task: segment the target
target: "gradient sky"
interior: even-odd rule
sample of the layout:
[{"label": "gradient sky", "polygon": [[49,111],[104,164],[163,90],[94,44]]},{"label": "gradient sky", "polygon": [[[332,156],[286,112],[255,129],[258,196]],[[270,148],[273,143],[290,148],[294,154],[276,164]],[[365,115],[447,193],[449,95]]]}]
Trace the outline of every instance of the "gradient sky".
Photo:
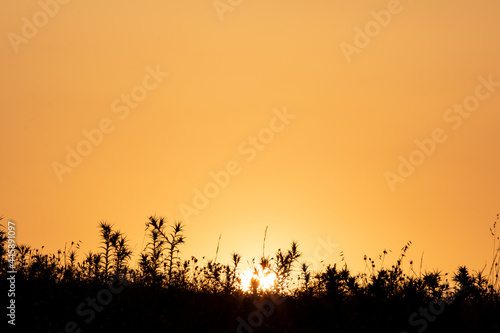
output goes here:
[{"label": "gradient sky", "polygon": [[[239,171],[207,206],[188,218],[183,256],[214,257],[218,238],[222,234],[218,259],[227,263],[231,251],[241,252],[245,261],[261,255],[264,230],[269,225],[266,248],[269,254],[297,239],[306,261],[317,263],[318,246],[327,241],[339,244],[325,261],[336,262],[343,250],[348,264],[355,270],[363,270],[363,254],[376,258],[384,249],[393,251],[385,261],[392,264],[407,240],[414,242],[408,256],[418,262],[424,250],[424,269],[450,271],[463,264],[479,270],[492,259],[492,239],[488,230],[500,209],[500,84],[483,85],[479,78],[500,82],[500,1],[462,1],[331,1],[251,0],[232,6],[221,0],[218,13],[212,1],[75,1],[48,7],[51,16],[42,14],[39,1],[4,1],[1,6],[0,149],[2,160],[0,214],[18,223],[18,242],[55,252],[71,240],[84,242],[79,257],[98,246],[98,221],[106,220],[126,232],[137,255],[143,245],[144,224],[150,214],[165,216],[170,221],[186,219],[179,207],[193,204],[195,192],[213,181],[209,173],[223,171],[231,160],[238,164]],[[426,141],[437,127],[445,138],[404,181],[389,185],[385,173],[397,173],[401,155],[407,159],[418,147],[414,140]],[[60,180],[54,170],[54,162],[65,164],[68,146],[73,149],[87,139],[81,131],[97,129],[103,121],[111,128],[89,154]],[[276,113],[284,110],[296,116],[249,160],[250,136],[266,135]],[[133,109],[121,101],[122,96],[143,92],[143,81],[151,90]],[[480,102],[465,118],[452,108],[465,102]],[[358,42],[357,50],[346,57],[341,46],[353,49]],[[163,73],[156,82],[148,72],[158,70]],[[28,29],[35,16],[39,26],[36,31]],[[371,37],[356,36],[368,26]],[[383,25],[374,22],[377,14]]]}]

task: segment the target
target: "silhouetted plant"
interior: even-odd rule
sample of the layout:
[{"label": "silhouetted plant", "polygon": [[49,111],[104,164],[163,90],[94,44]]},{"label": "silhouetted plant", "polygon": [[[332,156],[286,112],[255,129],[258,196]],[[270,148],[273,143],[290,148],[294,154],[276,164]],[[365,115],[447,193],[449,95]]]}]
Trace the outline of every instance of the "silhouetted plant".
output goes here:
[{"label": "silhouetted plant", "polygon": [[225,294],[230,294],[237,290],[237,286],[240,285],[241,281],[237,274],[238,266],[241,260],[241,255],[233,252],[231,256],[232,264],[224,265],[214,260],[209,260],[205,266],[201,268],[202,276],[201,282],[198,277],[195,277],[196,281],[200,286],[201,290],[205,290],[216,294],[220,293]]},{"label": "silhouetted plant", "polygon": [[100,253],[94,253],[90,250],[86,255],[84,260],[81,265],[82,274],[84,278],[91,282],[95,283],[99,281],[101,272],[102,254]]},{"label": "silhouetted plant", "polygon": [[16,269],[22,273],[23,274],[29,267],[29,262],[31,259],[31,251],[32,251],[30,246],[25,244],[20,244],[16,246],[16,261],[15,259]]},{"label": "silhouetted plant", "polygon": [[[27,277],[30,280],[41,280],[46,282],[50,281],[56,283],[59,277],[59,273],[57,268],[58,264],[57,258],[53,255],[42,254],[39,250],[35,250],[35,254],[32,255],[32,260],[29,266]],[[74,279],[77,277],[74,275],[67,275],[65,279],[69,281]]]},{"label": "silhouetted plant", "polygon": [[62,252],[63,256],[64,264],[62,268],[62,277],[61,277],[63,281],[70,281],[74,280],[78,278],[81,272],[77,268],[76,260],[77,258],[77,251],[80,246],[80,240],[76,244],[76,249],[73,248],[76,242],[72,241],[69,248],[67,250],[65,244],[65,250]]},{"label": "silhouetted plant", "polygon": [[309,269],[309,264],[308,266],[305,262],[301,264],[301,276],[299,277],[299,281],[301,278],[304,282],[302,287],[304,291],[310,291],[311,273]]},{"label": "silhouetted plant", "polygon": [[118,272],[122,272],[125,269],[127,269],[127,261],[132,257],[132,251],[128,243],[126,236],[120,231],[115,231],[116,239],[112,245],[114,250],[113,253],[113,262],[112,267],[114,274],[118,274]]},{"label": "silhouetted plant", "polygon": [[334,266],[329,265],[326,267],[326,271],[318,275],[320,291],[324,292],[328,296],[333,298],[337,300],[343,300],[348,296],[350,292],[357,288],[356,278],[351,275],[346,265],[342,269],[338,270],[336,264],[332,265]]},{"label": "silhouetted plant", "polygon": [[169,235],[162,234],[165,240],[168,245],[168,255],[166,260],[168,272],[167,273],[168,283],[169,285],[173,284],[173,273],[179,269],[181,260],[179,255],[180,251],[179,249],[179,245],[185,243],[185,238],[183,234],[184,228],[181,222],[174,222],[174,225],[172,227],[172,231]]},{"label": "silhouetted plant", "polygon": [[424,288],[425,294],[429,296],[434,299],[440,299],[448,288],[448,284],[443,283],[442,278],[442,273],[438,271],[433,272],[428,272],[423,274],[422,281],[422,287]]},{"label": "silhouetted plant", "polygon": [[[373,260],[365,256],[365,272],[354,275],[350,272],[342,257],[342,262],[329,264],[318,272],[311,271],[307,263],[302,263],[298,272],[293,269],[301,254],[295,241],[287,252],[279,249],[274,257],[265,256],[265,240],[262,255],[258,261],[254,259],[249,264],[254,271],[248,292],[242,291],[239,274],[241,255],[232,252],[230,264],[217,262],[218,246],[214,260],[205,261],[204,256],[200,263],[196,257],[181,261],[179,247],[184,241],[182,224],[175,222],[170,231],[164,218],[151,216],[146,224],[148,242],[140,256],[138,269],[128,267],[132,253],[125,235],[104,221],[99,224],[101,240],[99,253],[88,252],[79,263],[77,253],[80,242],[71,244],[55,254],[48,254],[21,243],[16,249],[16,264],[20,280],[28,280],[33,289],[27,297],[37,300],[31,304],[48,304],[45,300],[53,297],[51,288],[44,294],[46,287],[54,288],[60,305],[83,289],[85,293],[95,293],[95,284],[111,280],[113,273],[127,267],[129,286],[117,306],[102,314],[101,327],[118,313],[138,313],[147,322],[153,320],[168,329],[186,324],[186,318],[194,321],[209,313],[215,316],[214,322],[235,321],[235,310],[250,314],[259,311],[266,316],[261,327],[263,331],[359,331],[371,326],[377,316],[396,323],[406,322],[413,312],[424,306],[437,306],[436,300],[446,303],[446,312],[437,323],[457,316],[466,323],[477,323],[479,318],[485,319],[491,327],[497,327],[494,320],[500,313],[500,297],[491,280],[496,268],[493,264],[488,275],[470,270],[464,266],[459,267],[452,277],[455,289],[451,288],[441,271],[415,273],[411,259],[408,266],[404,261],[411,242],[406,243],[394,264],[384,266],[390,251],[385,250]],[[261,286],[262,278],[271,273],[276,275],[274,290],[268,290]],[[311,318],[328,326],[300,326],[302,318]],[[285,298],[285,303],[275,303],[271,308],[268,298],[278,294]],[[0,254],[5,255],[5,233],[0,232]],[[142,309],[142,304],[149,304],[158,311],[154,313]],[[57,283],[68,288],[68,283],[78,288],[58,289]],[[285,322],[299,325],[300,329],[294,330]],[[192,309],[188,317],[183,313],[186,308]],[[225,327],[213,331],[234,331]],[[81,302],[80,294],[74,304]],[[184,323],[178,322],[182,316]]]},{"label": "silhouetted plant", "polygon": [[497,214],[497,217],[493,224],[494,225],[490,228],[490,232],[493,238],[493,251],[491,267],[487,278],[489,286],[491,292],[497,291],[495,292],[500,292],[500,281],[499,277],[500,269],[500,241],[498,245],[497,242],[500,238],[496,234],[496,226],[498,221],[500,217],[500,214]]},{"label": "silhouetted plant", "polygon": [[230,293],[234,291],[240,283],[242,281],[238,278],[237,273],[238,266],[242,258],[240,254],[233,252],[231,255],[232,265],[234,266],[227,265],[226,268],[226,282],[224,286],[224,292],[226,293]]},{"label": "silhouetted plant", "polygon": [[[173,222],[172,230],[168,235],[166,232],[166,220],[162,217],[150,216],[146,225],[146,229],[150,240],[147,244],[141,256],[139,263],[140,268],[143,274],[145,283],[147,284],[162,285],[165,281],[167,285],[175,284],[174,277],[179,275],[178,274],[181,260],[179,254],[179,245],[184,243],[185,239],[183,232],[184,227],[181,222]],[[164,259],[163,252],[167,249],[167,255]],[[163,266],[165,274],[160,271]]]},{"label": "silhouetted plant", "polygon": [[287,288],[287,283],[291,273],[292,273],[294,263],[297,261],[301,254],[298,250],[298,243],[292,240],[290,249],[285,253],[279,249],[276,254],[275,268],[275,272],[277,277],[276,284],[276,288],[278,292],[281,292]]},{"label": "silhouetted plant", "polygon": [[226,268],[225,266],[213,260],[209,260],[206,265],[203,269],[205,279],[207,283],[204,285],[205,289],[212,293],[217,293],[222,292],[223,288],[223,275]]},{"label": "silhouetted plant", "polygon": [[160,271],[162,264],[161,258],[165,247],[165,242],[162,238],[162,231],[163,231],[165,222],[163,218],[158,218],[154,216],[150,216],[148,222],[146,222],[146,228],[150,240],[147,244],[145,249],[141,256],[139,263],[140,268],[142,271],[146,285],[152,284],[153,285],[160,285],[163,280],[163,276]]},{"label": "silhouetted plant", "polygon": [[101,240],[101,244],[100,248],[102,249],[103,253],[102,252],[104,263],[103,261],[104,266],[103,267],[102,278],[105,283],[109,282],[111,276],[111,272],[113,260],[113,251],[116,245],[119,235],[112,230],[112,225],[102,220],[99,224]]}]

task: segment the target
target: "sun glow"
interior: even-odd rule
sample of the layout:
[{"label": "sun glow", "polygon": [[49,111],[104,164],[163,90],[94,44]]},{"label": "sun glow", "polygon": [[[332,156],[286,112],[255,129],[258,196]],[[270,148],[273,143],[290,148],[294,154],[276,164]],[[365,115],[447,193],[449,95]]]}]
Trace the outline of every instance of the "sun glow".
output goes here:
[{"label": "sun glow", "polygon": [[273,288],[277,279],[277,277],[275,273],[268,269],[263,271],[261,267],[252,269],[248,269],[241,274],[241,289],[244,291],[251,291],[253,286],[258,289],[267,291]]}]

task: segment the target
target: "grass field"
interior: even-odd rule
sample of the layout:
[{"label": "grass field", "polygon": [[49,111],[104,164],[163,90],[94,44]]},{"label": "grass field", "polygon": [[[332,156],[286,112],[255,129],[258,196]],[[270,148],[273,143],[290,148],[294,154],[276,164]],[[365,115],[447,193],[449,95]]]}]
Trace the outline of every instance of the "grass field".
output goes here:
[{"label": "grass field", "polygon": [[495,251],[491,265],[478,272],[460,266],[451,274],[436,271],[421,272],[421,265],[405,259],[405,254],[412,242],[406,243],[400,250],[398,259],[392,263],[385,263],[386,249],[375,259],[365,256],[365,272],[352,273],[344,261],[327,265],[317,272],[310,271],[307,262],[302,262],[298,242],[291,242],[289,250],[279,250],[272,255],[258,257],[249,268],[243,267],[241,254],[233,253],[231,262],[225,265],[214,260],[182,259],[179,252],[185,240],[181,223],[168,224],[164,218],[152,216],[148,218],[146,236],[148,241],[136,264],[131,262],[132,252],[125,236],[105,221],[99,224],[101,246],[96,251],[84,254],[82,260],[77,260],[79,244],[72,243],[68,248],[53,254],[21,244],[9,249],[9,229],[5,222],[0,236],[2,269],[1,279],[4,291],[15,303],[13,320],[9,328],[25,332],[388,332],[500,332],[499,255],[496,222],[490,230]]}]

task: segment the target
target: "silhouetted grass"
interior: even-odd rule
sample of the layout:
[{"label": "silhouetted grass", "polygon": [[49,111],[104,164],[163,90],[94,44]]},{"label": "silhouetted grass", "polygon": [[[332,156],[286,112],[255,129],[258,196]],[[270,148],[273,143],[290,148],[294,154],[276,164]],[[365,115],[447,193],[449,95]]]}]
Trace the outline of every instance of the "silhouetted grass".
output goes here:
[{"label": "silhouetted grass", "polygon": [[[272,256],[265,256],[265,237],[262,256],[251,264],[255,272],[273,272],[277,277],[274,286],[267,290],[261,287],[258,280],[254,280],[248,293],[241,289],[241,255],[233,252],[231,264],[223,264],[213,260],[190,258],[182,261],[179,248],[185,241],[183,225],[179,221],[169,225],[163,217],[150,216],[146,223],[147,243],[140,253],[138,265],[134,268],[130,262],[132,254],[125,235],[106,222],[99,222],[100,245],[97,252],[89,252],[78,262],[79,243],[72,243],[56,254],[46,254],[21,243],[16,249],[16,329],[27,332],[187,332],[324,332],[500,332],[500,300],[498,274],[499,250],[495,222],[491,231],[494,241],[491,267],[487,271],[472,272],[466,267],[459,267],[450,280],[441,272],[415,272],[412,261],[405,264],[406,253],[412,242],[404,245],[396,262],[391,265],[385,263],[387,249],[376,260],[366,256],[364,273],[352,273],[344,261],[328,265],[316,273],[311,270],[307,263],[299,263],[301,255],[297,241],[292,242],[288,250],[279,250]],[[7,238],[5,229],[0,229],[0,242],[1,284],[5,284],[7,271]]]}]

